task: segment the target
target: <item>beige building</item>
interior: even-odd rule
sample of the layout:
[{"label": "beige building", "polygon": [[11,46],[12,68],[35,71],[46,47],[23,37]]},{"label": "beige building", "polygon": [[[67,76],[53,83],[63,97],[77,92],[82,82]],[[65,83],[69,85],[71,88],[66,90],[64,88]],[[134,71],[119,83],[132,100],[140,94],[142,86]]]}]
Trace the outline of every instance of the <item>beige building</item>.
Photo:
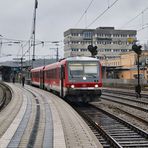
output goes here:
[{"label": "beige building", "polygon": [[[136,79],[137,77],[137,54],[135,52],[131,51],[130,52],[119,54],[121,55],[117,58],[112,59],[104,58],[104,60],[102,60],[102,64],[104,68],[104,69],[103,73],[104,77],[109,78],[129,79]],[[148,80],[148,51],[143,51],[140,57],[140,77],[145,79]]]}]

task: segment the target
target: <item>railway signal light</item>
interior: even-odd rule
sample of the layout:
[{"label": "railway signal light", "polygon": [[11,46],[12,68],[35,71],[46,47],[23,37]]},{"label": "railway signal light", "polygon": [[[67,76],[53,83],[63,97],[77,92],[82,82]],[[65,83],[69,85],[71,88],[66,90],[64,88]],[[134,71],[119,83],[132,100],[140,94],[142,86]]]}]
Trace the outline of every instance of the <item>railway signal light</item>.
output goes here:
[{"label": "railway signal light", "polygon": [[139,46],[135,44],[133,46],[132,44],[132,49],[136,54],[141,55],[142,51],[141,49],[142,47],[140,44]]},{"label": "railway signal light", "polygon": [[133,46],[132,44],[132,49],[137,55],[138,62],[137,66],[138,74],[138,83],[135,87],[135,91],[137,95],[137,99],[139,96],[141,99],[141,92],[140,79],[140,71],[139,62],[139,58],[142,52],[141,48],[143,47],[140,45],[139,46],[135,44]]},{"label": "railway signal light", "polygon": [[91,53],[93,49],[93,46],[92,45],[88,45],[88,49]]},{"label": "railway signal light", "polygon": [[97,46],[89,45],[88,44],[88,49],[91,53],[92,57],[96,57],[94,56],[97,55],[98,51],[97,50]]}]

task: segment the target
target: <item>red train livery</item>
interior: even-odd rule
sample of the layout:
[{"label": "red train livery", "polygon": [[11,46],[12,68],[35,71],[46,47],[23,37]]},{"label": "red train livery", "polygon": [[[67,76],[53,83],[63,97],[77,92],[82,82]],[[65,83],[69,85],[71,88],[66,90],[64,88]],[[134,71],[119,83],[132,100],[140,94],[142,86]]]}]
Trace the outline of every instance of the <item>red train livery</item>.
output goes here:
[{"label": "red train livery", "polygon": [[101,96],[102,92],[102,76],[101,65],[98,59],[89,57],[71,57],[60,61],[46,66],[35,68],[31,70],[31,84],[50,91],[56,92],[63,98],[67,98],[75,102],[90,102],[97,101],[100,96]]}]

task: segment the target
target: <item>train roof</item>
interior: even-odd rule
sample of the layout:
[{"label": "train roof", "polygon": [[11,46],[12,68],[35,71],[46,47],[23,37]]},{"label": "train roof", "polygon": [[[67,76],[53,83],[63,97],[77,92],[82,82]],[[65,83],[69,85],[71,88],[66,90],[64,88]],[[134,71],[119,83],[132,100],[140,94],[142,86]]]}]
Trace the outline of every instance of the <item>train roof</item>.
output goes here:
[{"label": "train roof", "polygon": [[98,62],[99,60],[100,59],[89,57],[70,57],[66,58],[62,60],[60,60],[60,61],[55,63],[49,64],[45,66],[38,67],[31,70],[32,72],[35,71],[44,70],[42,69],[47,70],[49,68],[55,67],[56,66],[57,67],[66,62],[66,61],[70,62],[68,61],[93,61]]},{"label": "train roof", "polygon": [[67,61],[100,61],[98,59],[90,57],[70,57],[65,60]]},{"label": "train roof", "polygon": [[45,66],[41,66],[36,68],[31,69],[31,71],[35,71],[38,70],[36,71],[43,69],[44,69]]}]

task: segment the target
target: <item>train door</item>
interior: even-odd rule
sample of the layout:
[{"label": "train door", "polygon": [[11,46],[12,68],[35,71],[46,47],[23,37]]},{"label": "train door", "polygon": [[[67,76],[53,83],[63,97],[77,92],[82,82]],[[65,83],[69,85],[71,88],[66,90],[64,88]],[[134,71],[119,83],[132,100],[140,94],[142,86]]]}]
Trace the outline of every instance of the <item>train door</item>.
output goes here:
[{"label": "train door", "polygon": [[44,89],[44,70],[40,70],[40,88]]},{"label": "train door", "polygon": [[64,79],[65,75],[64,66],[62,64],[61,66],[60,70],[61,68],[60,73],[60,88],[61,86],[60,91],[60,95],[63,99],[64,95]]}]

